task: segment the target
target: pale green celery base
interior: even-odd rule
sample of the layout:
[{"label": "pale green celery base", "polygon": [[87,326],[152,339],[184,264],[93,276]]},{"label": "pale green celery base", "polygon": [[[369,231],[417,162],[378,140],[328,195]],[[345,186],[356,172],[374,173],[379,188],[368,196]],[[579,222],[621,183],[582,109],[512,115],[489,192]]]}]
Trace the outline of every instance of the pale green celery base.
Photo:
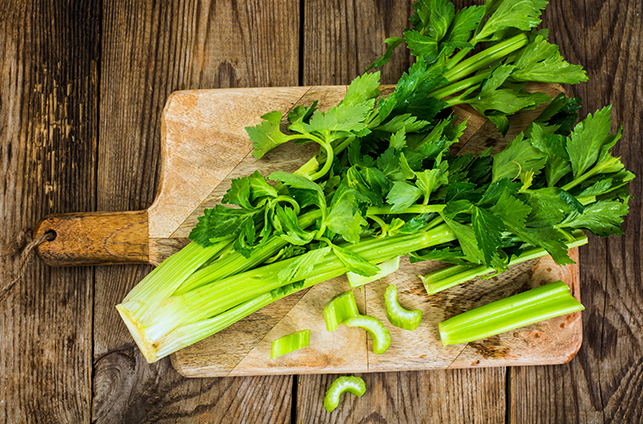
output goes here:
[{"label": "pale green celery base", "polygon": [[[143,345],[141,350],[145,350],[150,358],[160,359],[218,332],[265,306],[295,292],[290,292],[273,298],[270,293],[266,293],[249,300],[215,316],[188,324],[177,326],[162,337],[155,341],[155,346],[147,342],[144,336],[139,335],[138,339]],[[415,247],[411,250],[417,250],[435,245],[444,242],[453,241],[455,237],[446,224],[433,229],[418,239]],[[313,285],[341,275],[347,271],[343,265],[329,271],[313,271],[313,276],[304,280],[304,286],[298,290],[303,290]],[[389,256],[382,259],[388,259],[400,255],[399,250],[403,248],[404,241],[377,252],[370,252],[376,255],[386,255],[388,250],[393,249]],[[368,248],[362,245],[362,249],[355,248],[355,252],[360,254]],[[405,240],[414,238],[412,236],[398,237]],[[325,261],[318,266],[328,266],[329,261]],[[208,301],[204,297],[203,301]]]},{"label": "pale green celery base", "polygon": [[[145,328],[146,336],[155,342],[177,327],[200,321],[204,317],[210,317],[223,312],[243,302],[287,284],[297,282],[293,281],[285,283],[279,281],[278,274],[283,267],[296,259],[295,257],[229,277],[192,291],[178,297],[166,299],[159,307],[145,316],[138,323]],[[367,261],[374,263],[389,260],[396,256],[437,244],[450,241],[456,238],[445,223],[425,233],[395,236],[386,238],[368,240],[349,247],[351,251],[363,256]],[[310,274],[312,279],[316,279],[318,275],[324,275],[324,280],[344,274],[348,270],[336,256],[332,256],[316,264]]]},{"label": "pale green celery base", "polygon": [[400,256],[395,258],[378,264],[380,271],[375,274],[375,275],[367,277],[351,272],[347,272],[347,277],[349,284],[351,288],[356,288],[377,280],[381,279],[391,274],[399,269]]}]

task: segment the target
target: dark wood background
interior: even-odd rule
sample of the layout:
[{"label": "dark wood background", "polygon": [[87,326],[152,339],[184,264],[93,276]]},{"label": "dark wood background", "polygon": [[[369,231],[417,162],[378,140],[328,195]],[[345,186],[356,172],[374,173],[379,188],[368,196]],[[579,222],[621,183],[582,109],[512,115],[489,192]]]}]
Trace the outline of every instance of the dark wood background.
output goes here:
[{"label": "dark wood background", "polygon": [[[383,38],[400,35],[412,10],[408,0],[254,0],[250,1],[162,0],[4,0],[0,2],[0,244],[0,289],[6,286],[18,270],[17,241],[23,228],[32,226],[46,214],[77,211],[115,211],[145,209],[152,203],[159,178],[160,117],[166,98],[174,90],[200,88],[346,84],[383,52]],[[622,238],[592,239],[581,251],[584,343],[575,360],[559,366],[392,373],[363,375],[369,391],[361,398],[347,397],[332,415],[322,408],[323,393],[334,375],[190,379],[179,377],[167,359],[148,366],[136,348],[113,307],[151,269],[147,265],[52,269],[33,259],[22,281],[0,303],[0,422],[121,423],[162,422],[280,423],[284,422],[383,423],[484,423],[643,422],[643,296],[641,252],[641,177],[631,187],[634,198]],[[612,102],[614,118],[624,124],[624,136],[617,149],[629,169],[642,175],[643,123],[643,2],[639,0],[551,0],[543,21],[569,61],[584,65],[592,80],[569,90],[584,99],[583,115]],[[383,82],[394,83],[411,59],[400,50],[383,73]],[[456,0],[458,7],[479,2],[472,0]]]}]

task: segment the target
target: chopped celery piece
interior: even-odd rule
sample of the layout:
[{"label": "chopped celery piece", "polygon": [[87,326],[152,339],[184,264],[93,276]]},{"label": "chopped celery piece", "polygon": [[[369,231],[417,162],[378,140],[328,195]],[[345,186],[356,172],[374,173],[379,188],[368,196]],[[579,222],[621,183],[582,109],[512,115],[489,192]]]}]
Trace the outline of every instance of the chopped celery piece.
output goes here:
[{"label": "chopped celery piece", "polygon": [[[420,277],[426,290],[429,295],[434,294],[473,279],[496,271],[493,267],[488,267],[485,265],[472,266],[464,265],[451,265]],[[507,265],[510,266],[548,255],[548,252],[543,248],[538,247],[526,250],[518,256],[511,259]],[[589,238],[580,230],[573,233],[574,240],[566,244],[568,249],[578,247],[587,244]],[[499,274],[497,272],[493,275]]]},{"label": "chopped celery piece", "polygon": [[359,287],[382,278],[398,270],[399,266],[400,256],[392,259],[378,264],[380,271],[375,274],[375,275],[367,277],[349,271],[346,275],[348,279],[349,285],[353,288]]},{"label": "chopped celery piece", "polygon": [[569,287],[563,281],[557,281],[489,304],[455,316],[439,324],[439,331],[441,340],[444,345],[464,343],[485,338],[547,319],[583,310],[584,306],[571,295]]},{"label": "chopped celery piece", "polygon": [[349,392],[359,397],[360,397],[365,393],[366,389],[365,382],[360,377],[350,376],[342,376],[333,381],[333,382],[327,391],[324,398],[324,407],[330,414],[339,404],[340,396],[345,392]]},{"label": "chopped celery piece", "polygon": [[341,323],[348,319],[359,315],[359,311],[357,307],[355,298],[352,290],[349,290],[334,297],[324,306],[323,313],[327,331],[335,331]]},{"label": "chopped celery piece", "polygon": [[343,324],[350,327],[359,327],[367,331],[370,335],[373,341],[373,353],[380,354],[385,353],[391,343],[391,338],[389,330],[384,325],[381,321],[374,317],[365,315],[361,315],[348,319]]},{"label": "chopped celery piece", "polygon": [[396,286],[393,284],[388,286],[385,293],[385,305],[389,322],[395,326],[407,330],[414,330],[421,324],[423,314],[421,310],[408,310],[399,305]]},{"label": "chopped celery piece", "polygon": [[270,359],[274,359],[297,350],[310,346],[310,329],[305,329],[282,337],[273,341],[271,347],[271,352]]}]

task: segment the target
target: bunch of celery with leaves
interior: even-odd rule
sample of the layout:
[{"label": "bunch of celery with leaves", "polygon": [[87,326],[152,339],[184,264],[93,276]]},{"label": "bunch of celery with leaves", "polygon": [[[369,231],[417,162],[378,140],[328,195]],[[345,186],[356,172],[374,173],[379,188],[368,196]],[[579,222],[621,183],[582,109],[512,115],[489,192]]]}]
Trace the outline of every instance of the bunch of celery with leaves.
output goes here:
[{"label": "bunch of celery with leaves", "polygon": [[[586,229],[601,235],[619,233],[621,218],[627,211],[627,183],[632,177],[608,151],[620,137],[609,134],[609,108],[580,123],[567,138],[577,116],[578,101],[562,96],[552,101],[538,121],[500,154],[454,157],[448,151],[465,129],[445,108],[467,102],[498,125],[500,131],[507,131],[507,116],[552,100],[541,93],[528,93],[523,90],[527,81],[573,83],[587,79],[581,68],[564,62],[555,45],[548,44],[545,31],[534,31],[545,3],[539,0],[497,0],[457,11],[449,1],[418,2],[404,39],[418,60],[400,79],[392,95],[380,97],[379,73],[364,74],[353,81],[341,103],[322,113],[315,106],[298,107],[288,114],[288,133],[279,130],[283,115],[276,111],[264,115],[262,124],[247,129],[257,157],[287,141],[319,143],[320,153],[294,173],[275,172],[266,178],[258,173],[234,180],[222,203],[205,212],[190,235],[192,243],[167,260],[136,286],[117,308],[149,363],[213,334],[285,295],[349,272],[367,277],[377,274],[380,263],[411,253],[416,260],[436,259],[468,266],[486,266],[501,271],[516,257],[533,247],[545,250],[561,264],[569,261],[565,249],[584,238],[576,231]],[[400,40],[389,41],[389,51],[373,65],[380,67]],[[470,53],[479,42],[485,44],[479,53]]]}]

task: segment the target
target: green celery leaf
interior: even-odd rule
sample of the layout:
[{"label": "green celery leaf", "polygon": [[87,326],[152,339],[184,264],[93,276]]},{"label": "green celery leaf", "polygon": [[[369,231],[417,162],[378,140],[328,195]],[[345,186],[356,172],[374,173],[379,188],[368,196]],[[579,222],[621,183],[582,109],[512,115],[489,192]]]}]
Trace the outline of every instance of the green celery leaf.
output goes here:
[{"label": "green celery leaf", "polygon": [[211,240],[222,239],[238,235],[248,221],[254,220],[257,214],[264,211],[260,209],[247,210],[241,209],[232,209],[221,205],[217,205],[212,209],[206,209],[203,216],[198,218],[198,223],[189,235],[190,240],[207,247],[212,244]]},{"label": "green celery leaf", "polygon": [[421,34],[420,32],[412,30],[407,30],[404,34],[404,38],[413,55],[423,57],[428,61],[435,61],[438,56],[438,40],[433,37]]},{"label": "green celery leaf", "polygon": [[[349,187],[355,190],[367,198],[369,202],[373,205],[380,207],[383,205],[383,200],[382,187],[379,186],[379,181],[375,181],[375,188],[371,187],[366,181],[363,176],[356,167],[350,167],[346,173],[346,182]],[[374,172],[378,172],[384,179],[384,184],[388,185],[388,181],[384,175],[378,170],[368,167],[370,175],[374,175]]]},{"label": "green celery leaf", "polygon": [[[449,183],[447,191],[445,200],[447,203],[451,201],[462,200],[464,199],[473,202],[477,202],[480,197],[480,193],[476,189],[476,184],[462,181],[457,182]],[[471,198],[473,195],[474,199]]]},{"label": "green celery leaf", "polygon": [[517,69],[511,76],[512,80],[528,82],[532,81],[550,83],[562,83],[575,84],[589,80],[586,74],[580,65],[571,65],[563,59],[559,52],[559,46],[549,43],[543,35],[536,34],[531,37],[530,43],[519,51],[516,56],[515,66],[521,69]]},{"label": "green celery leaf", "polygon": [[411,166],[404,153],[405,152],[400,152],[399,155],[399,165],[404,175],[405,179],[414,179],[415,177],[415,171]]},{"label": "green celery leaf", "polygon": [[[324,209],[326,205],[325,197],[321,186],[307,178],[299,175],[292,174],[282,171],[276,171],[269,175],[268,178],[274,181],[279,181],[292,188],[303,190],[308,190],[316,194],[315,204],[322,209]],[[297,200],[302,207],[304,202]]]},{"label": "green celery leaf", "polygon": [[414,234],[427,224],[430,219],[434,217],[434,214],[420,214],[418,215],[414,215],[411,219],[407,221],[400,227],[396,231],[396,233],[401,234]]},{"label": "green celery leaf", "polygon": [[443,102],[429,97],[424,94],[449,82],[443,75],[445,68],[443,64],[439,64],[432,65],[422,57],[418,57],[415,63],[402,75],[397,84],[395,91],[383,100],[378,106],[380,122],[384,122],[394,111],[398,114],[406,113],[410,112],[417,116],[421,119],[429,121],[442,109],[447,105]]},{"label": "green celery leaf", "polygon": [[259,124],[253,127],[246,127],[245,129],[249,136],[254,148],[253,155],[258,159],[264,156],[269,151],[281,144],[285,143],[289,140],[288,136],[281,132],[280,125],[283,115],[280,111],[273,111],[262,116],[263,121]]},{"label": "green celery leaf", "polygon": [[425,205],[429,202],[431,193],[441,186],[448,183],[448,162],[444,161],[437,167],[433,169],[428,169],[421,172],[416,172],[417,179],[416,184],[419,189],[423,191]]},{"label": "green celery leaf", "polygon": [[431,123],[421,120],[409,113],[397,115],[391,119],[375,128],[376,130],[389,132],[392,133],[398,132],[403,130],[406,132],[417,132],[427,127]]},{"label": "green celery leaf", "polygon": [[[374,192],[378,196],[382,199],[389,192],[391,184],[387,177],[383,173],[377,169],[372,167],[363,167],[359,172],[364,181],[368,188]],[[378,199],[378,203],[380,202]]]},{"label": "green celery leaf", "polygon": [[241,227],[238,235],[233,247],[236,251],[240,252],[244,257],[249,258],[256,244],[256,232],[254,222],[252,219],[246,221]]},{"label": "green celery leaf", "polygon": [[331,251],[330,247],[325,247],[312,250],[302,255],[297,257],[278,273],[278,281],[283,284],[286,283],[296,282],[305,279],[312,270],[315,265],[323,261],[323,260]]},{"label": "green celery leaf", "polygon": [[250,188],[250,192],[251,194],[250,198],[253,202],[263,197],[277,197],[278,193],[276,189],[266,181],[264,177],[259,171],[255,171],[249,178]]},{"label": "green celery leaf", "polygon": [[387,45],[387,49],[383,56],[379,58],[370,65],[366,70],[367,71],[374,68],[377,69],[388,63],[392,55],[394,49],[398,47],[402,43],[404,42],[404,38],[400,37],[390,37],[384,40]]},{"label": "green celery leaf", "polygon": [[492,259],[498,256],[497,250],[502,245],[502,232],[506,229],[502,220],[486,210],[474,206],[472,210],[472,225],[476,238],[478,248],[483,252],[484,258],[484,262],[487,266],[491,266]]},{"label": "green celery leaf", "polygon": [[370,100],[378,97],[380,93],[379,87],[380,85],[380,72],[376,72],[372,73],[366,73],[353,79],[353,80],[347,89],[347,92],[341,104],[345,106],[353,106],[362,104]]},{"label": "green celery leaf", "polygon": [[614,136],[609,133],[611,125],[611,106],[607,106],[594,114],[589,114],[583,121],[576,125],[570,136],[566,147],[572,167],[574,178],[577,178],[593,165],[597,160],[603,146],[614,140]]},{"label": "green celery leaf", "polygon": [[323,222],[329,230],[342,236],[347,241],[351,243],[357,243],[364,223],[365,221],[361,214],[356,196],[356,191],[342,183],[334,193],[328,213]]},{"label": "green celery leaf", "polygon": [[555,133],[565,136],[569,136],[575,124],[579,117],[578,111],[581,106],[581,98],[567,98],[564,93],[560,93],[543,111],[539,117],[534,122],[550,126],[554,126],[558,128]]},{"label": "green celery leaf", "polygon": [[471,225],[462,224],[450,218],[445,216],[445,222],[451,229],[454,233],[459,243],[465,257],[469,262],[479,264],[483,263],[485,259],[483,252],[479,248],[475,232]]},{"label": "green celery leaf", "polygon": [[431,32],[438,40],[442,40],[445,36],[455,16],[455,7],[450,0],[430,0],[431,11],[430,18]]},{"label": "green celery leaf", "polygon": [[598,181],[583,190],[578,196],[580,198],[593,196],[597,196],[608,192],[612,190],[613,180],[612,178],[606,178]]},{"label": "green celery leaf", "polygon": [[288,120],[290,124],[289,129],[292,130],[301,130],[301,124],[308,123],[311,117],[317,109],[318,100],[315,100],[310,107],[301,106],[301,105],[294,108],[288,115]]},{"label": "green celery leaf", "polygon": [[521,184],[508,179],[509,178],[503,178],[489,184],[482,197],[476,205],[483,208],[488,208],[492,207],[497,203],[506,190],[510,195],[515,195],[521,189]]},{"label": "green celery leaf", "polygon": [[522,240],[535,246],[541,247],[547,250],[557,264],[562,265],[573,264],[574,262],[568,255],[566,243],[561,238],[561,233],[554,228],[549,227],[535,228],[528,228],[520,229],[511,228],[512,232],[519,236]]},{"label": "green celery leaf", "polygon": [[392,187],[386,197],[386,201],[391,207],[391,213],[399,212],[404,210],[415,203],[422,195],[423,191],[413,185],[400,181],[394,181]]},{"label": "green celery leaf", "polygon": [[515,179],[523,172],[532,171],[537,174],[543,168],[547,160],[546,154],[536,149],[522,133],[517,137],[511,141],[509,145],[502,151],[495,155],[493,159],[492,176],[492,181],[496,181],[504,178]]},{"label": "green celery leaf", "polygon": [[560,198],[568,204],[575,212],[580,213],[582,214],[585,208],[584,207],[576,198],[564,190],[560,189]]},{"label": "green celery leaf", "polygon": [[313,240],[314,232],[308,232],[300,228],[297,215],[293,209],[289,207],[276,206],[276,215],[282,225],[283,234],[280,234],[280,237],[292,244],[301,246],[307,244]]},{"label": "green celery leaf", "polygon": [[545,133],[542,127],[538,123],[533,123],[530,136],[532,145],[542,152],[547,153],[547,162],[545,166],[545,175],[548,187],[553,187],[566,175],[571,171],[571,166],[569,161],[569,157],[565,148],[565,143],[566,139],[562,136],[557,134],[551,134]]},{"label": "green celery leaf", "polygon": [[394,148],[388,148],[383,154],[378,157],[376,161],[377,167],[389,180],[394,181],[404,181],[406,177],[404,172],[400,165],[399,156]]},{"label": "green celery leaf", "polygon": [[590,231],[595,235],[605,237],[611,235],[616,235],[625,234],[620,226],[623,221],[623,216],[627,215],[629,210],[628,203],[629,199],[623,202],[606,200],[600,200],[585,207],[582,214],[575,210],[564,220],[558,226],[562,228],[585,229]]},{"label": "green celery leaf", "polygon": [[224,204],[231,204],[239,206],[243,209],[248,209],[246,210],[255,209],[250,200],[251,194],[250,181],[251,177],[241,177],[243,178],[231,179],[231,186],[223,197],[221,201]]},{"label": "green celery leaf", "polygon": [[484,13],[484,6],[473,6],[469,7],[465,7],[461,9],[456,13],[452,23],[446,36],[443,41],[447,43],[468,42],[471,37],[472,31],[476,29]]},{"label": "green celery leaf", "polygon": [[348,269],[351,272],[367,277],[375,275],[380,271],[379,267],[367,261],[358,255],[343,247],[333,244],[331,246],[334,253]]},{"label": "green celery leaf", "polygon": [[406,132],[404,128],[403,128],[398,131],[397,132],[392,134],[389,139],[389,147],[394,149],[395,150],[400,150],[405,147],[406,147]]},{"label": "green celery leaf", "polygon": [[330,132],[339,131],[349,133],[360,133],[367,130],[367,124],[364,122],[374,105],[374,100],[356,104],[340,104],[333,107],[324,113],[317,111],[310,119],[309,124],[302,124],[302,128],[307,132],[321,132],[326,131]]},{"label": "green celery leaf", "polygon": [[527,31],[539,25],[541,21],[540,16],[542,11],[547,5],[547,0],[495,0],[487,3],[486,16],[492,11],[493,12],[480,31],[475,35],[475,39],[479,41],[501,40],[505,35],[503,31],[509,28],[515,28],[523,31]]},{"label": "green celery leaf", "polygon": [[521,229],[525,228],[527,220],[532,211],[531,207],[526,204],[514,196],[509,189],[505,188],[502,192],[495,205],[491,208],[491,212],[502,219],[505,224],[512,229]]}]

